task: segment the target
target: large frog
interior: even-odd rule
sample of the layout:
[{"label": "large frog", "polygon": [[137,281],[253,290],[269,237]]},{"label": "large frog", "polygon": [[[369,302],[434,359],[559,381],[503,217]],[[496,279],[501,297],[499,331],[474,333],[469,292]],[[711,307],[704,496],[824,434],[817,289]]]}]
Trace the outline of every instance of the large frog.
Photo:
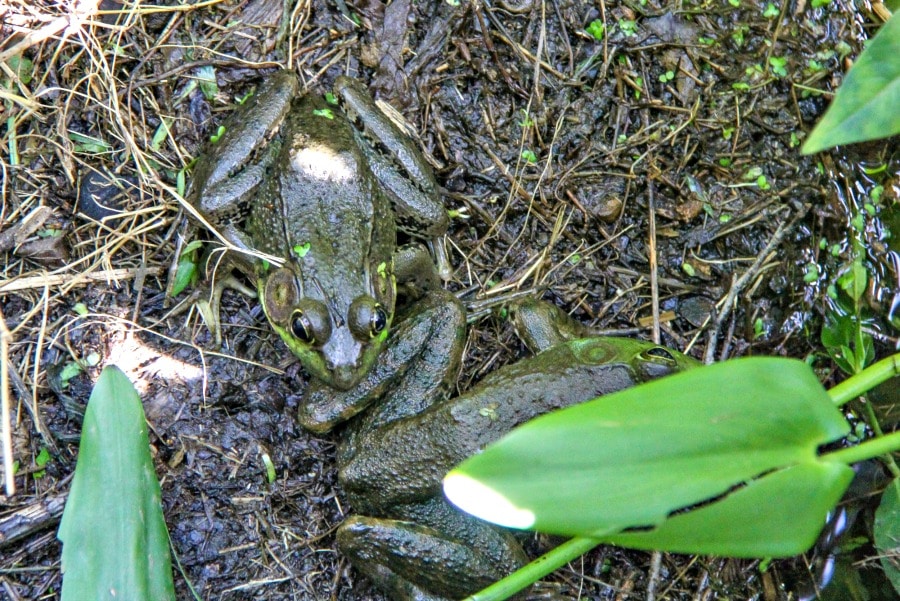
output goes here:
[{"label": "large frog", "polygon": [[362,571],[395,599],[424,600],[460,599],[474,593],[528,561],[515,535],[458,512],[441,495],[441,480],[447,471],[518,425],[538,415],[694,366],[697,362],[677,352],[653,344],[634,340],[592,336],[579,324],[546,302],[525,302],[514,312],[517,330],[536,355],[495,371],[466,393],[448,400],[448,391],[458,368],[463,346],[462,313],[457,304],[432,296],[434,305],[416,304],[416,312],[430,313],[432,320],[407,319],[392,335],[397,342],[387,344],[391,358],[378,366],[349,391],[311,394],[306,400],[300,416],[304,426],[320,430],[331,425],[346,406],[367,405],[377,398],[376,406],[353,420],[344,433],[338,450],[339,480],[355,511],[363,515],[349,517],[337,532],[338,547]]},{"label": "large frog", "polygon": [[[427,162],[401,130],[378,109],[364,88],[351,78],[338,77],[334,89],[341,106],[330,105],[315,94],[300,94],[298,78],[288,70],[271,75],[262,88],[228,119],[221,137],[198,163],[188,200],[238,252],[229,252],[228,263],[253,279],[267,319],[310,374],[324,385],[342,390],[350,389],[371,369],[387,338],[394,317],[398,284],[416,295],[438,286],[434,262],[421,243],[398,246],[397,231],[430,243],[444,267],[439,239],[447,229],[448,216],[438,197],[436,183]],[[211,314],[218,320],[218,304],[222,286],[215,287]]]}]

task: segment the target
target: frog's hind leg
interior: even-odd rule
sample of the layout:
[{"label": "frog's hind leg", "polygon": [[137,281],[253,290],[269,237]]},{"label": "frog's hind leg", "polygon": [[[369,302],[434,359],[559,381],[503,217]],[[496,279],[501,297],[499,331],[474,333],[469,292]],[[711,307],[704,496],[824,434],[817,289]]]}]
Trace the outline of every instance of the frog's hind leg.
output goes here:
[{"label": "frog's hind leg", "polygon": [[[342,553],[349,557],[354,566],[365,574],[384,590],[389,592],[392,599],[421,601],[462,599],[493,583],[525,563],[526,559],[517,543],[513,539],[511,548],[519,551],[500,556],[449,536],[441,530],[409,521],[353,516],[343,523],[337,533],[337,542]],[[498,537],[511,535],[483,524],[484,528],[490,528]]]},{"label": "frog's hind leg", "polygon": [[553,346],[590,335],[588,328],[565,313],[552,303],[532,298],[528,298],[514,304],[511,308],[513,319],[517,334],[530,350],[536,354]]}]

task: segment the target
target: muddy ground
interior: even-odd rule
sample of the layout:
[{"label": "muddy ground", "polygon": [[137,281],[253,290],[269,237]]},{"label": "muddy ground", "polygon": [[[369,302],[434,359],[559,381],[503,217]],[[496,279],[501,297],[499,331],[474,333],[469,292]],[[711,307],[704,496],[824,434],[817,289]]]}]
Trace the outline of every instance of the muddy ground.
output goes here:
[{"label": "muddy ground", "polygon": [[[650,340],[656,327],[663,343],[708,360],[767,354],[809,359],[828,383],[839,376],[818,340],[824,316],[835,308],[826,293],[848,261],[848,223],[879,178],[867,169],[878,162],[897,174],[897,147],[883,143],[865,146],[861,157],[799,155],[799,144],[827,106],[828,96],[879,21],[846,1],[815,8],[805,2],[621,3],[574,1],[349,2],[299,1],[283,13],[280,1],[258,0],[134,9],[111,2],[79,16],[67,3],[36,2],[4,9],[0,62],[24,55],[31,68],[3,70],[3,148],[2,178],[0,308],[11,337],[8,358],[12,387],[16,495],[0,497],[0,521],[26,509],[34,515],[20,539],[0,538],[0,599],[54,599],[61,585],[55,528],[75,463],[82,409],[102,365],[115,362],[138,384],[143,398],[174,551],[179,598],[189,599],[187,579],[203,599],[381,599],[335,550],[332,532],[350,510],[335,485],[333,436],[308,435],[292,419],[308,382],[298,363],[270,328],[255,300],[228,291],[223,300],[224,344],[218,349],[195,312],[170,317],[175,301],[166,296],[175,260],[187,236],[209,237],[189,227],[179,196],[179,177],[238,100],[281,65],[295,70],[310,93],[324,93],[342,72],[357,77],[404,115],[433,164],[447,207],[457,213],[448,236],[454,272],[448,287],[470,302],[499,299],[494,308],[471,325],[461,389],[526,352],[501,314],[502,300],[519,291],[542,296],[598,328]],[[758,562],[666,555],[655,573],[648,554],[603,546],[549,578],[544,590],[569,599],[646,599],[649,585],[658,599],[794,599],[813,588],[819,555],[772,563],[764,572]],[[865,258],[873,276],[867,295],[879,357],[898,342],[886,319],[897,287],[897,249],[883,243]],[[193,84],[203,69],[212,70],[220,88],[211,100]],[[88,199],[93,193],[121,211],[106,217]],[[267,484],[263,455],[272,460],[278,479]],[[587,32],[594,21],[606,26],[601,40]],[[541,537],[529,543],[534,552],[553,544]],[[125,190],[115,193],[107,182],[115,176]],[[78,360],[85,369],[73,378],[69,366]],[[49,450],[49,463],[36,465],[42,449]],[[880,241],[876,219],[867,235]]]}]

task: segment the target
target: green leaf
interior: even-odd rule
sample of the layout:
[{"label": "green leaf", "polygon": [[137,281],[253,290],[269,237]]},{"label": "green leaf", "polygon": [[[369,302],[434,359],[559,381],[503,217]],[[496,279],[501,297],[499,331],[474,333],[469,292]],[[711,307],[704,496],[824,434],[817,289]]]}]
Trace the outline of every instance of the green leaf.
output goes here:
[{"label": "green leaf", "polygon": [[13,55],[8,60],[9,67],[16,73],[16,75],[23,85],[27,85],[33,80],[34,68],[33,62],[29,58],[18,55]]},{"label": "green leaf", "polygon": [[[802,553],[813,545],[824,523],[826,514],[835,507],[852,479],[853,469],[838,463],[809,463],[778,470],[752,481],[719,501],[670,518],[653,531],[618,534],[605,538],[607,542],[633,548],[649,550],[661,549],[671,552],[698,553],[737,557],[788,557]],[[777,511],[773,511],[772,502],[777,502]]]},{"label": "green leaf", "polygon": [[900,479],[896,479],[884,490],[880,505],[875,513],[874,534],[874,540],[880,556],[880,560],[886,575],[896,590],[900,594]]},{"label": "green leaf", "polygon": [[149,451],[147,428],[139,397],[128,379],[118,368],[110,366],[104,369],[91,395],[85,414],[77,465],[58,534],[63,543],[62,564],[63,576],[62,601],[131,599],[136,600],[175,600],[167,532],[162,512],[160,490]]},{"label": "green leaf", "polygon": [[830,107],[808,138],[802,149],[802,154],[811,154],[832,146],[882,138],[900,133],[900,113],[897,109],[897,100],[900,96],[900,18],[895,14],[885,23],[860,56],[849,72],[838,90]]},{"label": "green leaf", "polygon": [[[647,548],[705,554],[726,552],[738,556],[794,555],[814,540],[829,509],[849,482],[852,472],[845,466],[821,460],[815,455],[818,446],[843,437],[850,428],[806,363],[780,358],[752,358],[736,360],[682,373],[540,417],[515,431],[452,471],[445,480],[445,491],[450,500],[477,516],[506,526],[527,527],[555,534],[601,538]],[[513,513],[490,514],[498,508],[481,498],[468,498],[465,486],[454,492],[454,477],[464,484],[474,481],[507,503]],[[608,536],[630,528],[655,528],[655,530]],[[799,517],[797,506],[805,506],[812,516]],[[790,508],[783,516],[780,507]]]},{"label": "green leaf", "polygon": [[203,94],[204,98],[211,101],[215,98],[219,91],[216,78],[215,69],[212,65],[208,65],[198,68],[196,74],[196,81],[198,81],[201,92]]},{"label": "green leaf", "polygon": [[179,259],[172,289],[172,297],[174,298],[189,286],[196,278],[198,274],[197,265],[191,256]]}]

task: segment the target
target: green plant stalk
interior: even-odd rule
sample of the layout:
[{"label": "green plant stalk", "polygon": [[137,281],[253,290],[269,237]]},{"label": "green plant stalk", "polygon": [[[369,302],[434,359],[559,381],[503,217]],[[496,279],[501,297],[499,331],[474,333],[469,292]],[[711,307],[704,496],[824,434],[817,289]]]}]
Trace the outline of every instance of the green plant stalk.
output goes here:
[{"label": "green plant stalk", "polygon": [[820,458],[830,461],[843,463],[848,465],[900,450],[900,432],[896,432],[889,435],[871,439],[861,444],[824,454]]},{"label": "green plant stalk", "polygon": [[[463,601],[499,601],[506,599],[560,567],[589,551],[604,541],[600,539],[577,537],[569,540],[506,577]],[[900,375],[900,352],[879,361],[829,390],[828,394],[836,405],[840,406],[860,396],[872,388],[894,376]],[[886,455],[893,451],[900,449],[900,431],[893,434],[877,438],[853,447],[829,453],[823,456],[830,460],[848,464],[881,455]]]},{"label": "green plant stalk", "polygon": [[900,375],[900,352],[875,363],[864,370],[831,388],[828,393],[836,405],[840,406],[864,394],[864,393],[892,377]]},{"label": "green plant stalk", "polygon": [[506,599],[576,558],[586,553],[603,542],[602,540],[591,538],[576,537],[565,542],[526,565],[515,572],[464,600],[465,601],[499,601]]},{"label": "green plant stalk", "polygon": [[19,157],[17,149],[17,142],[15,124],[15,117],[9,116],[7,122],[7,130],[9,133],[8,141],[9,161],[11,166],[15,166],[19,164]]}]

